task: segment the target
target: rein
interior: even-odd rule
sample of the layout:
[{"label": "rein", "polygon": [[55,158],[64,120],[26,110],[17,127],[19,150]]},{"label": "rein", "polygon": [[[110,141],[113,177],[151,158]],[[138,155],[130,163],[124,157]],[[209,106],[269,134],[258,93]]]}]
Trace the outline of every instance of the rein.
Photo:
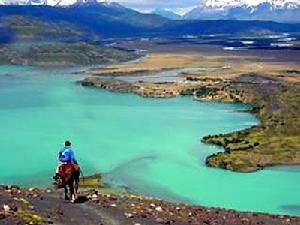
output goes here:
[{"label": "rein", "polygon": [[84,177],[82,169],[80,167],[80,173],[82,177],[82,181],[84,185]]}]

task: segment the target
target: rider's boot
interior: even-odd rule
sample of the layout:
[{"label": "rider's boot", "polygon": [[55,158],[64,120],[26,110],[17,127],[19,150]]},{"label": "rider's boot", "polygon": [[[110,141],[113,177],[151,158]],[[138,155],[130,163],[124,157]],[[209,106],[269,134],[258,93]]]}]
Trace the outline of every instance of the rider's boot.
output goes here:
[{"label": "rider's boot", "polygon": [[59,174],[57,172],[55,176],[53,176],[54,181],[55,180],[58,180],[59,178]]}]

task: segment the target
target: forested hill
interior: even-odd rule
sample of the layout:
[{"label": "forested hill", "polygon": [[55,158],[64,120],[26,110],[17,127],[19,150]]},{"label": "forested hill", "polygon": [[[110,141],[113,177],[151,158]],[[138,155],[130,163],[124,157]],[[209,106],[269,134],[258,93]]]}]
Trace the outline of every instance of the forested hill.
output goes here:
[{"label": "forested hill", "polygon": [[[4,6],[0,6],[1,30],[5,37],[9,34],[14,35],[14,29],[11,29],[11,22],[8,18],[15,16],[20,16],[26,20],[42,21],[46,25],[39,28],[46,34],[50,24],[59,24],[60,31],[72,27],[90,34],[92,33],[103,36],[121,36],[144,35],[175,35],[198,34],[239,33],[261,33],[284,32],[296,32],[300,31],[300,24],[286,24],[264,21],[249,21],[227,20],[207,20],[185,21],[172,21],[154,14],[143,14],[124,7],[118,4],[99,4],[75,5],[64,7],[55,7],[43,5],[37,6],[18,6],[14,5]],[[21,20],[20,21],[12,21],[16,27]]]}]

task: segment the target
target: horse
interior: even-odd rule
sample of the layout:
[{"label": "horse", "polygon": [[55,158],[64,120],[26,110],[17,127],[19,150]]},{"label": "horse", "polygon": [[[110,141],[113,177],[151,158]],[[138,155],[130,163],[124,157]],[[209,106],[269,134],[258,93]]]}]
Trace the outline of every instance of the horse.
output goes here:
[{"label": "horse", "polygon": [[[61,178],[61,182],[59,185],[60,188],[64,188],[65,192],[65,200],[71,200],[72,204],[73,203],[77,200],[78,196],[77,195],[79,187],[80,167],[76,164],[71,163],[67,163],[62,165],[59,167],[59,177]],[[70,196],[69,197],[68,192],[70,192]]]}]

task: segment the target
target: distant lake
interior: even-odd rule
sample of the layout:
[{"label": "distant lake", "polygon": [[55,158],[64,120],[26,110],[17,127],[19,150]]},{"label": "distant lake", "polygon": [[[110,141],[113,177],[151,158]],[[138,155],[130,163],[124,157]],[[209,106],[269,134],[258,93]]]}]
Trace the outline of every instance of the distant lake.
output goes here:
[{"label": "distant lake", "polygon": [[209,155],[222,150],[218,147],[199,143],[204,135],[223,133],[243,129],[257,123],[257,119],[249,114],[235,111],[247,109],[251,106],[240,104],[206,103],[193,101],[191,97],[182,97],[174,99],[147,99],[128,94],[119,94],[97,89],[84,88],[74,83],[84,75],[74,75],[70,73],[81,69],[47,69],[18,66],[0,66],[0,183],[45,187],[51,185],[59,148],[67,138],[73,142],[76,154],[85,175],[101,172],[105,174],[103,179],[114,184],[127,186],[132,192],[150,195],[174,201],[210,206],[230,208],[246,211],[257,211],[284,214],[300,215],[300,174],[297,170],[284,167],[270,169],[250,174],[236,173],[219,169],[205,167],[205,158]]}]

